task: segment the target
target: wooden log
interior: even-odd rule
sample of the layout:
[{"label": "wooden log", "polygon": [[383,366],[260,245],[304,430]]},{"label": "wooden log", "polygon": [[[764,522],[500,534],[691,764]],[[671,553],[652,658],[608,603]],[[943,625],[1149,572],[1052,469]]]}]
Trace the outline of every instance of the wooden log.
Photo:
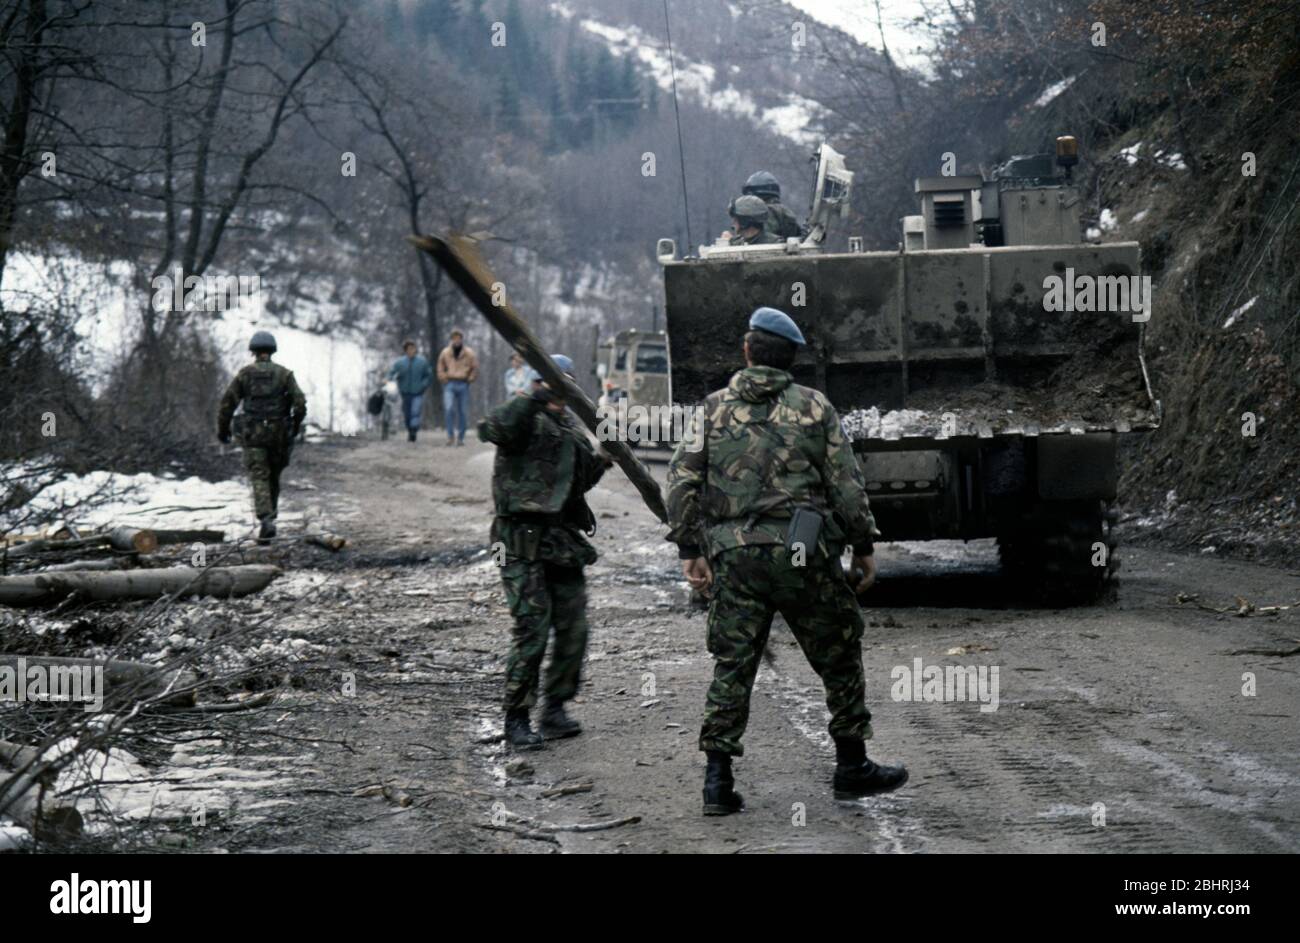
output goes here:
[{"label": "wooden log", "polygon": [[151,530],[120,526],[109,531],[109,542],[113,549],[123,552],[146,553],[151,553],[157,550],[159,541]]},{"label": "wooden log", "polygon": [[347,542],[345,538],[334,534],[321,533],[307,535],[306,540],[307,542],[327,549],[336,552],[344,548]]},{"label": "wooden log", "polygon": [[49,539],[45,538],[28,541],[12,547],[6,547],[0,554],[0,558],[7,557],[11,559],[23,558],[45,552],[76,550],[107,546],[109,542],[109,534],[97,534],[85,538],[63,539]]},{"label": "wooden log", "polygon": [[[560,371],[527,325],[506,300],[494,299],[492,287],[498,281],[479,255],[474,240],[460,235],[451,235],[444,239],[430,236],[408,237],[416,247],[432,256],[494,328],[528,363],[553,390],[563,390],[573,411],[592,433],[596,434],[599,423],[596,407],[579,386]],[[613,440],[600,442],[634,484],[648,508],[663,522],[667,523],[667,513],[657,481],[624,441]]]},{"label": "wooden log", "polygon": [[42,573],[69,572],[110,571],[127,569],[131,567],[133,562],[130,557],[117,556],[95,560],[79,560],[46,566],[42,569]]},{"label": "wooden log", "polygon": [[16,675],[33,667],[64,671],[90,669],[102,673],[104,698],[141,700],[166,695],[160,703],[180,705],[193,705],[197,698],[194,689],[198,682],[197,674],[187,669],[165,668],[141,662],[122,660],[16,654],[0,654],[0,669],[8,669]]},{"label": "wooden log", "polygon": [[183,597],[203,596],[238,597],[259,592],[282,572],[278,567],[266,565],[241,565],[226,567],[174,567],[113,572],[39,573],[0,577],[0,605],[17,606],[42,604],[57,601],[75,593],[87,600],[103,601],[108,600],[151,599],[173,594]]}]

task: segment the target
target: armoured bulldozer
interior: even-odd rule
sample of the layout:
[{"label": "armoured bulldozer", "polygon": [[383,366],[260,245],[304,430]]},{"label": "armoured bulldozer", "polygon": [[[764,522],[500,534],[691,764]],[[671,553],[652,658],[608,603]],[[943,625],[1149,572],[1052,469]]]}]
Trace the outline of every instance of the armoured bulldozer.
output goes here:
[{"label": "armoured bulldozer", "polygon": [[1052,602],[1086,602],[1101,596],[1117,566],[1114,536],[1118,437],[1155,429],[1160,417],[1141,348],[1151,300],[1136,242],[1085,243],[1081,236],[1079,195],[1070,177],[1078,149],[1069,137],[1057,140],[1057,153],[1014,157],[987,175],[924,177],[914,183],[922,212],[902,219],[902,239],[896,251],[862,251],[860,239],[849,238],[849,251],[826,252],[822,246],[832,218],[847,211],[854,176],[828,144],[820,147],[808,237],[776,245],[702,246],[694,256],[680,259],[672,239],[658,241],[663,270],[672,400],[687,407],[723,385],[743,363],[740,345],[752,309],[767,304],[791,313],[808,339],[792,371],[797,382],[823,391],[837,409],[862,466],[882,541],[997,538],[1004,572]]}]

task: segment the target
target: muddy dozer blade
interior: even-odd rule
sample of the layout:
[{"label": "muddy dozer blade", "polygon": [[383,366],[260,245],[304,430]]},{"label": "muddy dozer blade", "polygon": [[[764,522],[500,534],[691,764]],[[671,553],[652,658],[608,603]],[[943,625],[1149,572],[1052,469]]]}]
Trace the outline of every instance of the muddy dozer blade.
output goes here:
[{"label": "muddy dozer blade", "polygon": [[[1136,242],[1088,246],[1030,247],[781,257],[735,262],[671,262],[664,269],[673,399],[690,404],[723,385],[743,363],[740,344],[753,308],[766,304],[785,310],[797,321],[808,341],[793,369],[797,382],[825,391],[842,416],[847,433],[858,441],[1154,429],[1159,419],[1142,355],[1143,313],[1131,311],[1048,311],[1043,305],[1046,278],[1114,278],[1103,285],[1109,303],[1132,302],[1130,276],[1140,273]],[[1125,299],[1117,296],[1122,277]]]}]

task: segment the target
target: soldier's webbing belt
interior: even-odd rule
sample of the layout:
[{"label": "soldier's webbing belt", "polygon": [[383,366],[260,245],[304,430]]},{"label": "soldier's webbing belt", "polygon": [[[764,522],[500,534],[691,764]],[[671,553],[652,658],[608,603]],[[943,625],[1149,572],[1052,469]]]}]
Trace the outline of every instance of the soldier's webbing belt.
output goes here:
[{"label": "soldier's webbing belt", "polygon": [[561,526],[564,522],[564,517],[562,513],[518,512],[505,515],[506,519],[517,522],[545,526]]}]

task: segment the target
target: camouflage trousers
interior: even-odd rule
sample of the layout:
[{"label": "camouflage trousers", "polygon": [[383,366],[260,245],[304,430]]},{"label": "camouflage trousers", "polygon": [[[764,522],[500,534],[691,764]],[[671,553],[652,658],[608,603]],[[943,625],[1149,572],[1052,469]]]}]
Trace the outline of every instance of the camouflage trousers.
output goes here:
[{"label": "camouflage trousers", "polygon": [[244,447],[243,454],[244,466],[249,477],[253,493],[256,517],[260,518],[277,513],[281,473],[288,463],[288,457],[283,449],[267,447]]},{"label": "camouflage trousers", "polygon": [[544,692],[548,700],[562,702],[572,699],[577,692],[588,635],[585,582],[582,568],[561,566],[547,561],[509,558],[501,571],[507,599],[514,622],[511,647],[507,662],[504,706],[507,711],[531,707],[536,701],[542,665],[549,638],[553,630],[555,639],[550,662],[546,672]]},{"label": "camouflage trousers", "polygon": [[823,682],[831,718],[829,730],[834,737],[871,737],[870,714],[865,705],[865,683],[861,657],[862,615],[852,592],[843,577],[839,558],[818,556],[803,566],[792,566],[790,553],[781,544],[728,549],[713,559],[715,593],[709,609],[708,649],[714,658],[714,678],[709,688],[699,748],[739,756],[743,754],[742,737],[747,726],[753,685],[775,613],[781,612],[809,662]]}]

